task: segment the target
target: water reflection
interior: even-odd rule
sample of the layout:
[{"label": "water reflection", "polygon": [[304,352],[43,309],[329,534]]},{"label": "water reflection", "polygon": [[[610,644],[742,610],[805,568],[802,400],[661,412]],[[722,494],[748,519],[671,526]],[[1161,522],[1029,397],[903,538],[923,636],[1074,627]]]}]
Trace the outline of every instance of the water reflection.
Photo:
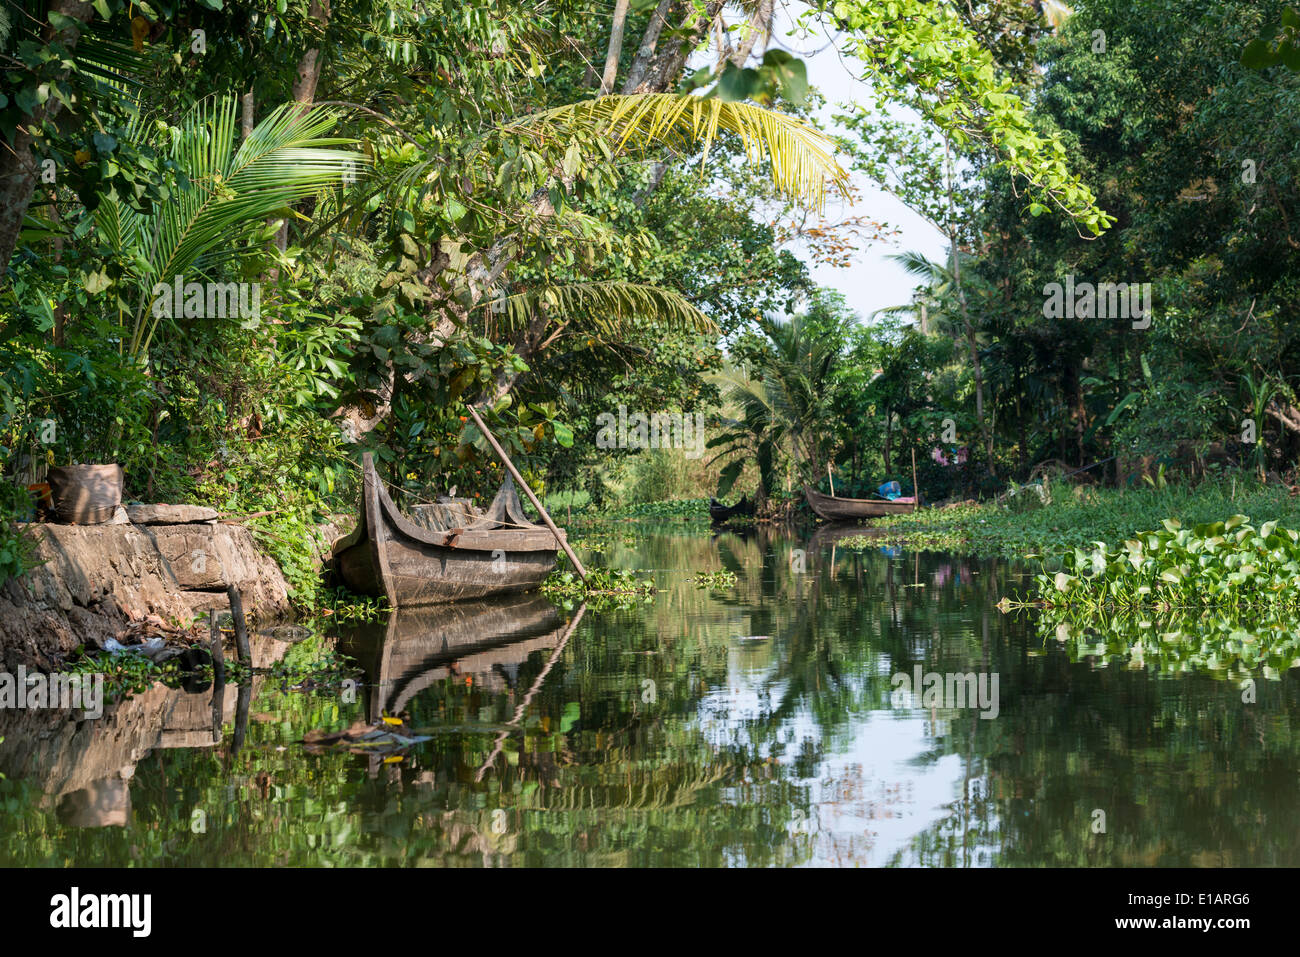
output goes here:
[{"label": "water reflection", "polygon": [[[79,731],[101,742],[87,749],[53,720],[3,715],[0,788],[11,803],[0,858],[13,863],[545,865],[1272,865],[1300,863],[1295,782],[1300,766],[1296,670],[1276,655],[1234,658],[1233,670],[1273,668],[1250,701],[1194,654],[1186,668],[1156,667],[1065,641],[1038,614],[1003,615],[995,604],[1023,585],[1023,573],[1002,563],[949,554],[845,549],[846,529],[794,535],[761,526],[743,531],[681,531],[612,541],[603,561],[651,571],[664,590],[650,606],[581,616],[529,595],[495,603],[419,610],[338,637],[366,670],[358,700],[259,690],[241,750],[231,748],[233,712],[223,701],[221,742],[164,747],[164,732],[200,733],[180,706],[141,696],[132,720]],[[395,714],[428,740],[389,760],[305,750],[304,733],[380,719]],[[896,693],[893,675],[924,673],[999,675],[997,718],[982,718],[980,709]],[[726,568],[738,575],[732,590],[700,590],[688,578]],[[206,831],[189,828],[195,809],[206,811]]]},{"label": "water reflection", "polygon": [[393,612],[384,624],[355,626],[344,631],[337,649],[357,661],[365,677],[365,711],[370,722],[405,713],[412,698],[431,686],[454,678],[489,695],[512,694],[517,686],[520,665],[536,650],[553,648],[560,639],[564,627],[555,605],[535,594],[454,605],[404,609]]}]

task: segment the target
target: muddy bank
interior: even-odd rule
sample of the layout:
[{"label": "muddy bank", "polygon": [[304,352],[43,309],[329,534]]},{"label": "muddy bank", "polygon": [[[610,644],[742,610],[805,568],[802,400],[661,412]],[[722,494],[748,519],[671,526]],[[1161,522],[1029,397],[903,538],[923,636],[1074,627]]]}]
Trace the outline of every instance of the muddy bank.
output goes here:
[{"label": "muddy bank", "polygon": [[207,614],[211,608],[227,609],[226,588],[237,585],[247,614],[263,621],[288,615],[290,607],[286,581],[277,564],[259,550],[252,532],[240,524],[222,524],[211,519],[170,524],[111,524],[88,526],[45,524],[31,526],[40,565],[0,586],[0,668],[13,672],[19,665],[53,671],[79,646],[95,647],[122,631],[129,620],[152,614],[185,625]]}]

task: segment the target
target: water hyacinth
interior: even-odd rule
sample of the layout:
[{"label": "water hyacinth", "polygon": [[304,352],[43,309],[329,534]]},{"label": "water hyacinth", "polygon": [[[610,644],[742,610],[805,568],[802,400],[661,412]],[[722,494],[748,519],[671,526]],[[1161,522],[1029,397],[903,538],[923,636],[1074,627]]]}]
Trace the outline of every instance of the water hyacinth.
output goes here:
[{"label": "water hyacinth", "polygon": [[1051,606],[1082,606],[1094,608],[1247,608],[1292,609],[1300,606],[1300,531],[1281,528],[1273,520],[1254,528],[1246,515],[1235,515],[1227,520],[1184,528],[1177,519],[1165,519],[1162,530],[1139,533],[1118,546],[1094,541],[1092,549],[1078,548],[1061,556],[1061,570],[1035,575],[1035,586],[1043,604]]}]

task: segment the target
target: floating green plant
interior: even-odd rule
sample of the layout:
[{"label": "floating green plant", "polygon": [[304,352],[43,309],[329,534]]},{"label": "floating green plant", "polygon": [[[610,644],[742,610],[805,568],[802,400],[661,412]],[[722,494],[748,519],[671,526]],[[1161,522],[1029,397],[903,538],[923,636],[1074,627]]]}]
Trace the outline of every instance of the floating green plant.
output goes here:
[{"label": "floating green plant", "polygon": [[690,581],[693,581],[698,589],[705,589],[720,590],[733,588],[737,581],[736,573],[724,569],[712,572],[697,572]]},{"label": "floating green plant", "polygon": [[633,571],[622,569],[590,568],[585,581],[571,570],[555,570],[541,585],[541,592],[548,598],[568,608],[585,601],[592,610],[629,607],[650,602],[657,591],[653,580],[638,579]]},{"label": "floating green plant", "polygon": [[1176,519],[1166,519],[1162,530],[1142,532],[1116,546],[1098,541],[1090,548],[1075,548],[1060,556],[1061,570],[1035,575],[1034,584],[1042,603],[1100,608],[1141,608],[1292,609],[1300,607],[1300,531],[1282,528],[1273,520],[1254,528],[1246,515],[1235,515],[1227,520],[1184,528]]}]

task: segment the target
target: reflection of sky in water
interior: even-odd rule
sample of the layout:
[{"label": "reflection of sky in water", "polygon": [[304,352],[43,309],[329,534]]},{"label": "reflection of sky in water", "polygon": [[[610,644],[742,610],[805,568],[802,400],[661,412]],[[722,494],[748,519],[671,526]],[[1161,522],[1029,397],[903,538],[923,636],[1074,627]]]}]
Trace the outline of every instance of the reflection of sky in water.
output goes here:
[{"label": "reflection of sky in water", "polygon": [[[918,863],[909,852],[914,841],[927,831],[949,832],[963,792],[965,765],[958,754],[933,756],[935,734],[947,735],[949,722],[916,707],[872,711],[852,716],[850,726],[839,730],[813,778],[791,777],[792,782],[808,791],[810,812],[797,811],[791,830],[794,840],[812,838],[813,855],[807,866],[879,866]],[[710,691],[698,704],[699,732],[717,748],[747,742],[746,722],[766,721],[786,689],[777,677],[776,661],[781,652],[780,643],[772,638],[762,642],[734,640],[728,654],[727,686]],[[806,710],[801,709],[774,734],[782,746],[777,761],[792,770],[806,741],[821,741],[821,732]],[[967,861],[972,864],[989,863],[987,853]],[[759,753],[769,758],[772,749],[764,747]],[[887,681],[889,668],[880,676]]]}]

